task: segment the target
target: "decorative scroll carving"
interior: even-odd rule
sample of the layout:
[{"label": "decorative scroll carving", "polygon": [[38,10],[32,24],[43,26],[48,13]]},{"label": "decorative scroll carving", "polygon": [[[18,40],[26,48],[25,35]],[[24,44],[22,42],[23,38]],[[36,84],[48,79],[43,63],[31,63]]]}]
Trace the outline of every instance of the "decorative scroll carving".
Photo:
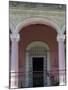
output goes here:
[{"label": "decorative scroll carving", "polygon": [[10,35],[11,41],[19,41],[20,39],[20,35],[17,33],[13,33],[11,34]]}]

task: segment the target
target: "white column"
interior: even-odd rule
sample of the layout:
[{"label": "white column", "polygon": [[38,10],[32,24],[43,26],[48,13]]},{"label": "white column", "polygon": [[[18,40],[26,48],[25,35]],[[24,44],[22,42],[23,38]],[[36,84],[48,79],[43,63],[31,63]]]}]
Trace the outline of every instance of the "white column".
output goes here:
[{"label": "white column", "polygon": [[29,54],[30,53],[26,52],[26,76],[25,87],[29,87]]},{"label": "white column", "polygon": [[59,34],[57,37],[58,44],[58,48],[59,54],[58,52],[59,56],[59,85],[65,85],[65,49],[64,45],[65,35],[63,34]]},{"label": "white column", "polygon": [[[47,50],[47,67],[48,75],[50,72],[51,67],[50,62],[50,54]],[[47,76],[47,85],[50,86],[51,85],[50,76]]]},{"label": "white column", "polygon": [[11,42],[11,84],[10,88],[17,88],[18,86],[18,44],[19,38],[20,40],[19,34],[12,33],[10,36],[12,44]]}]

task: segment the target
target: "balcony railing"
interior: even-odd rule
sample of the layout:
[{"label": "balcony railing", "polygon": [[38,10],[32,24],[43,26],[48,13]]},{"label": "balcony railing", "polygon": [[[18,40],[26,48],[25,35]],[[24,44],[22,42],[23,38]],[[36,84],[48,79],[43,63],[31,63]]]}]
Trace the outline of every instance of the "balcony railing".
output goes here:
[{"label": "balcony railing", "polygon": [[[36,83],[39,83],[39,79],[40,80],[44,79],[43,80],[43,83],[45,79],[44,78],[44,72],[42,71],[35,71],[31,72],[33,71],[29,71],[27,72],[10,72],[9,81],[9,87],[12,88],[11,85],[12,82],[12,78],[15,78],[15,81],[13,82],[18,82],[18,87],[18,88],[22,88],[26,87],[26,83],[27,83],[26,79],[27,79],[26,75],[28,75],[28,78],[31,74],[32,76],[30,77],[32,78],[28,80],[31,80],[32,80],[33,83],[33,79],[35,80],[36,78]],[[49,78],[50,84],[50,86],[59,86],[59,75],[62,75],[60,77],[64,76],[62,77],[64,77],[64,81],[62,82],[65,82],[66,85],[66,70],[60,70],[60,72],[59,74],[59,70],[49,70],[51,71],[46,71],[46,76],[46,80],[48,80],[47,78]],[[48,86],[47,83],[46,86]],[[18,77],[18,81],[17,80]],[[30,82],[31,82],[31,81],[28,81]],[[29,85],[28,87],[30,87]],[[48,82],[49,81],[47,81],[47,82]],[[37,80],[38,80],[38,81],[37,81]]]}]

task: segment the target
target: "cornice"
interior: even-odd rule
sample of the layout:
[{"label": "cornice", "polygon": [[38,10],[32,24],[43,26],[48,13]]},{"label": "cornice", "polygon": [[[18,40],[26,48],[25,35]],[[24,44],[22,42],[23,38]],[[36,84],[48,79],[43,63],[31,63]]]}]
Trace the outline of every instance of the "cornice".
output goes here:
[{"label": "cornice", "polygon": [[30,14],[35,15],[42,15],[55,16],[64,16],[65,14],[65,12],[60,11],[62,12],[56,11],[47,11],[35,10],[18,10],[16,9],[12,10],[11,8],[10,13],[10,14],[17,15],[26,15],[24,14],[28,15],[26,14],[30,15],[28,14],[32,15]]},{"label": "cornice", "polygon": [[55,10],[62,11],[66,10],[66,5],[64,4],[55,4],[41,3],[33,3],[29,2],[31,3],[27,2],[22,2],[14,1],[10,1],[9,4],[9,8],[16,9],[20,9],[29,10],[27,9],[31,10],[29,9],[36,10],[44,10],[42,11],[49,10]]}]

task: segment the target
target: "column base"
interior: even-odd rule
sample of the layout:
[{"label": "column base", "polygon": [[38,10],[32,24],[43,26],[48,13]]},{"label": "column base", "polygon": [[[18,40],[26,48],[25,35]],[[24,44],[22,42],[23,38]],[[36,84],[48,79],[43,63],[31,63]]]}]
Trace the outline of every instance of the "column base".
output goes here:
[{"label": "column base", "polygon": [[10,88],[18,88],[18,77],[15,77],[15,74],[13,72],[13,76],[11,73],[11,83]]},{"label": "column base", "polygon": [[62,84],[62,86],[66,85],[65,76],[63,75],[64,76],[60,76],[59,79],[59,86],[61,86]]},{"label": "column base", "polygon": [[63,82],[61,82],[60,81],[59,86],[65,86],[67,84]]}]

